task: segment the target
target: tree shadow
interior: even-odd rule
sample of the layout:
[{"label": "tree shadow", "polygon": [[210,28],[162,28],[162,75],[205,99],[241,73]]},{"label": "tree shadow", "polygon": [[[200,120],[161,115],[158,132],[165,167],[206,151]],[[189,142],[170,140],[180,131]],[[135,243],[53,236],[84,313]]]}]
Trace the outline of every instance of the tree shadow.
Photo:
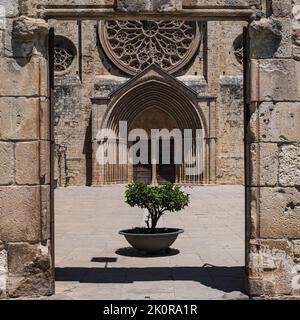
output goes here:
[{"label": "tree shadow", "polygon": [[115,283],[126,284],[141,281],[141,282],[160,281],[193,281],[211,288],[223,291],[223,292],[228,293],[235,291],[245,292],[245,269],[243,266],[238,267],[215,266],[207,264],[200,267],[190,267],[186,266],[170,267],[146,267],[142,268],[130,267],[92,268],[69,267],[63,268],[56,268],[56,281],[73,281],[83,283],[104,283],[102,284]]}]

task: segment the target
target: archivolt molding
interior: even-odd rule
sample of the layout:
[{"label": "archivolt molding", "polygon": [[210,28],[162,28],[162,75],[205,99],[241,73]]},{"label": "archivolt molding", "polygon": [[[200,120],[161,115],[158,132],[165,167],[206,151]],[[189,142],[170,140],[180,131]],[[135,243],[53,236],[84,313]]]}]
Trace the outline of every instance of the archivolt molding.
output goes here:
[{"label": "archivolt molding", "polygon": [[[118,127],[119,121],[128,121],[129,127],[137,116],[149,108],[156,107],[170,114],[176,121],[180,129],[204,129],[207,135],[208,128],[204,115],[198,107],[197,95],[177,81],[172,79],[164,79],[161,75],[154,73],[153,69],[140,78],[133,81],[129,81],[124,87],[117,91],[111,101],[101,126],[103,128],[109,128],[118,132]],[[180,90],[175,90],[180,88]]]},{"label": "archivolt molding", "polygon": [[[195,92],[155,65],[153,65],[129,81],[113,93],[100,126],[96,126],[100,128],[112,129],[117,136],[119,133],[119,125],[120,121],[127,121],[128,126],[128,130],[136,129],[136,119],[148,111],[156,112],[155,117],[162,117],[164,114],[174,121],[168,122],[166,129],[172,130],[176,128],[172,125],[176,123],[176,127],[181,130],[188,129],[193,129],[193,139],[196,138],[196,129],[204,129],[205,147],[203,155],[204,170],[203,175],[199,175],[192,178],[186,174],[186,167],[184,164],[176,168],[176,181],[180,183],[195,184],[208,183],[215,180],[214,165],[215,158],[214,149],[214,140],[211,135],[212,124],[211,121],[214,117],[213,110],[203,110],[198,101],[206,100],[209,105],[210,97],[198,97],[196,92]],[[122,182],[132,181],[132,167],[112,166],[108,165],[101,168],[101,183]],[[142,125],[142,127],[149,135],[149,127]],[[212,164],[211,169],[208,168],[207,164],[210,160]],[[96,137],[95,143],[102,143]],[[111,141],[112,144],[117,143],[122,141]],[[159,123],[156,129],[162,129]]]}]

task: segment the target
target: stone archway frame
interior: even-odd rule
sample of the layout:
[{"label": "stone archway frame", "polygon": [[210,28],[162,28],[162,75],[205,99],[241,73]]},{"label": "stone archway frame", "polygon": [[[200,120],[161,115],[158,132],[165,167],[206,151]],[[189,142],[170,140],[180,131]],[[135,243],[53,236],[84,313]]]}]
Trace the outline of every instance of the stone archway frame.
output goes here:
[{"label": "stone archway frame", "polygon": [[[297,49],[291,45],[292,4],[289,0],[273,1],[272,7],[265,11],[268,18],[263,18],[259,1],[243,1],[244,5],[235,5],[232,0],[229,5],[218,5],[215,0],[207,7],[200,1],[176,0],[158,1],[131,1],[131,6],[120,6],[128,0],[118,1],[111,0],[104,5],[90,7],[50,6],[42,6],[38,11],[33,5],[9,13],[15,23],[14,28],[11,54],[2,59],[0,71],[2,79],[14,79],[14,87],[9,80],[0,87],[1,104],[8,110],[18,111],[30,96],[38,100],[40,109],[47,115],[48,89],[47,81],[40,81],[46,78],[47,69],[45,41],[41,41],[41,35],[47,28],[43,20],[20,17],[24,13],[32,17],[67,19],[134,19],[171,18],[201,20],[239,20],[248,21],[250,34],[248,69],[247,111],[249,116],[246,145],[247,149],[246,164],[247,173],[246,180],[247,195],[246,200],[246,251],[247,291],[250,296],[258,297],[299,296],[300,233],[298,208],[299,198],[299,181],[294,164],[298,159],[297,153],[300,145],[299,114],[300,93],[298,88],[299,68]],[[24,296],[47,295],[53,293],[53,267],[49,247],[50,233],[49,202],[50,191],[47,182],[43,185],[43,180],[37,181],[35,186],[28,186],[27,182],[28,176],[22,172],[21,167],[11,161],[7,171],[0,178],[4,181],[1,186],[0,201],[8,214],[0,216],[0,284],[0,296]],[[37,136],[36,131],[26,127],[17,127],[16,123],[9,131],[1,132],[4,145],[0,146],[11,150],[17,146],[31,147],[22,143],[26,141],[34,144],[49,145],[50,141],[46,133],[49,128],[49,118],[43,117],[37,119],[35,111],[27,109],[23,115],[24,119],[35,119],[40,127],[41,136]],[[42,165],[42,171],[49,169],[49,159],[42,149],[36,149],[29,161],[37,166]],[[3,228],[3,221],[14,221],[9,227],[9,232]],[[35,232],[29,233],[21,233],[24,224]],[[23,210],[10,211],[11,207],[15,208],[17,203]],[[23,62],[23,58],[29,59],[22,65],[16,65],[16,61]],[[18,185],[10,184],[18,179]]]}]

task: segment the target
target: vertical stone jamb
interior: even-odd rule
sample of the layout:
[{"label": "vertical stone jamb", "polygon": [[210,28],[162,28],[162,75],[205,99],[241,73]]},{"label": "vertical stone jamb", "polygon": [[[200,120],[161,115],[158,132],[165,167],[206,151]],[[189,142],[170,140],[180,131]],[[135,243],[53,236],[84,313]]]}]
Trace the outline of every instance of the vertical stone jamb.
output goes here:
[{"label": "vertical stone jamb", "polygon": [[20,16],[18,1],[9,1],[10,10],[6,16],[6,28],[0,31],[1,45],[0,76],[1,80],[0,89],[0,213],[0,297],[37,296],[53,294],[54,284],[50,245],[50,152],[49,119],[48,60],[47,53],[48,25],[44,20]]},{"label": "vertical stone jamb", "polygon": [[249,100],[251,112],[247,145],[248,165],[247,194],[248,246],[247,251],[248,291],[251,296],[258,297],[295,296],[299,294],[299,273],[298,244],[300,237],[300,180],[299,176],[300,146],[300,110],[299,106],[300,98],[299,80],[300,76],[300,66],[294,54],[292,40],[298,32],[292,29],[292,10],[292,0],[272,0],[268,9],[268,17],[259,14],[249,27],[250,39],[250,52],[251,80]]}]

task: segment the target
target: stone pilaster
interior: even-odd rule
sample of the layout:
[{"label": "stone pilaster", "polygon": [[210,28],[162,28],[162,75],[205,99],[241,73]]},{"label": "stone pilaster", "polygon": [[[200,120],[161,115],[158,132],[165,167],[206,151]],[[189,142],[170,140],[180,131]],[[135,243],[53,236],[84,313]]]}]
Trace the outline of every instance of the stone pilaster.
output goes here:
[{"label": "stone pilaster", "polygon": [[247,171],[247,229],[248,245],[247,250],[248,290],[251,296],[261,297],[290,296],[299,294],[298,274],[299,266],[296,258],[298,248],[297,244],[300,237],[300,180],[299,176],[300,154],[300,113],[300,91],[299,87],[300,71],[300,63],[293,58],[292,41],[292,1],[288,0],[281,1],[273,0],[270,8],[269,17],[254,21],[250,26],[250,95],[249,99],[251,117],[248,129],[247,158],[248,162]]},{"label": "stone pilaster", "polygon": [[19,16],[17,1],[8,1],[9,14],[6,20],[6,27],[2,32],[0,70],[0,168],[0,297],[7,297],[49,295],[53,293],[52,263],[50,251],[50,200],[50,154],[49,117],[48,72],[47,50],[48,26],[44,20]]}]

